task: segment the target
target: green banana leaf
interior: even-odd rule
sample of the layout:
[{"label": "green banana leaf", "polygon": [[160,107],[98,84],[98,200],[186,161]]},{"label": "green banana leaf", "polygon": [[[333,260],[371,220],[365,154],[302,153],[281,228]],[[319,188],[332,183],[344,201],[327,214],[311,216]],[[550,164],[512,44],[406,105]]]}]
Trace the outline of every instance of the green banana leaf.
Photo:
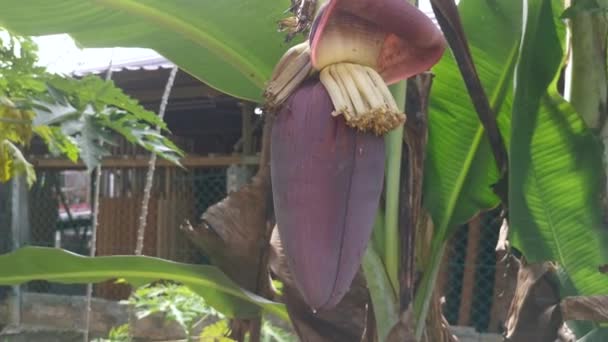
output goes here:
[{"label": "green banana leaf", "polygon": [[513,108],[510,154],[509,205],[510,232],[513,245],[523,252],[529,262],[550,260],[559,262],[563,296],[577,294],[585,295],[604,294],[608,291],[608,277],[599,273],[598,266],[608,263],[605,252],[607,245],[605,229],[602,225],[602,215],[600,199],[602,185],[602,153],[598,143],[571,105],[561,98],[556,89],[556,84],[564,54],[563,49],[565,26],[558,19],[563,9],[559,0],[530,0],[528,4],[528,16],[517,73],[517,82]]},{"label": "green banana leaf", "polygon": [[[464,223],[478,211],[496,206],[499,200],[492,190],[491,185],[498,181],[498,172],[484,131],[469,97],[460,72],[451,53],[446,52],[442,60],[433,70],[435,77],[430,98],[429,119],[429,137],[424,179],[425,208],[430,211],[437,233],[444,240],[452,228]],[[491,105],[497,114],[501,131],[508,141],[512,80],[512,74],[515,66],[521,31],[521,2],[509,0],[488,1],[484,0],[461,0],[459,10],[477,70]]]},{"label": "green banana leaf", "polygon": [[277,31],[277,21],[287,16],[284,12],[291,5],[289,0],[223,0],[219,1],[163,0],[63,0],[59,1],[37,0],[3,0],[0,15],[0,26],[22,35],[39,35],[68,33],[83,47],[137,47],[153,49],[213,88],[238,98],[260,102],[264,85],[277,61],[289,46],[284,41],[285,34]]},{"label": "green banana leaf", "polygon": [[[448,51],[433,69],[435,75],[429,103],[429,137],[424,179],[424,207],[430,212],[435,226],[430,265],[425,274],[415,300],[416,313],[425,317],[445,243],[454,229],[482,210],[494,207],[500,202],[491,187],[500,177],[486,136],[469,96],[460,72],[452,54]],[[521,33],[521,1],[505,0],[490,1],[484,0],[461,0],[458,5],[459,11],[478,73],[492,107],[498,116],[497,120],[505,141],[509,138],[513,77]],[[424,320],[419,320],[420,324],[424,324]]]},{"label": "green banana leaf", "polygon": [[250,318],[259,316],[263,310],[288,320],[287,312],[282,304],[274,302],[242,289],[216,267],[204,265],[195,265],[173,262],[153,257],[137,256],[114,256],[86,257],[60,249],[43,247],[25,247],[8,254],[0,255],[0,285],[15,285],[34,280],[44,280],[61,283],[92,283],[115,279],[124,279],[135,286],[138,286],[161,279],[177,281],[185,285],[204,298],[209,305],[228,317]]}]

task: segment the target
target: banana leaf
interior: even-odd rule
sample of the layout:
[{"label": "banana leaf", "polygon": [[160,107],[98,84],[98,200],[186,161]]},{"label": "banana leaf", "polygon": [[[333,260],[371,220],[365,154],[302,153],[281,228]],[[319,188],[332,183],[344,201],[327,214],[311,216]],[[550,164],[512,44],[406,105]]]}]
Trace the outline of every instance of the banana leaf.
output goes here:
[{"label": "banana leaf", "polygon": [[170,280],[182,283],[204,298],[207,303],[228,317],[248,318],[257,317],[264,311],[272,313],[288,321],[288,316],[283,305],[266,299],[241,288],[217,268],[213,266],[184,264],[147,256],[112,256],[86,257],[57,248],[37,247],[28,246],[0,256],[0,285],[16,285],[35,280],[42,280],[67,284],[98,282],[115,279],[123,279],[135,286],[139,286],[158,280]]},{"label": "banana leaf", "polygon": [[289,0],[224,0],[220,1],[164,0],[65,0],[59,1],[33,0],[27,1],[3,0],[0,15],[0,26],[22,35],[40,35],[68,33],[83,47],[130,47],[151,48],[213,88],[238,98],[260,102],[264,85],[281,55],[291,44],[284,43],[285,34],[277,31],[277,21],[287,16],[284,12],[291,5]]},{"label": "banana leaf", "polygon": [[558,94],[557,85],[564,55],[565,25],[558,19],[563,10],[561,2],[557,0],[532,0],[527,2],[527,18],[520,59],[516,73],[517,81],[513,109],[510,155],[509,202],[510,237],[513,245],[521,251],[529,262],[556,261],[561,270],[559,274],[562,286],[561,296],[578,294],[583,295],[605,294],[608,289],[608,277],[600,273],[600,266],[608,263],[606,252],[608,234],[602,223],[601,197],[603,168],[601,146],[571,105]]},{"label": "banana leaf", "polygon": [[[424,277],[415,298],[415,312],[425,317],[445,243],[455,228],[464,223],[478,212],[495,207],[500,201],[491,188],[500,178],[488,141],[469,96],[460,72],[452,55],[448,50],[440,63],[433,68],[434,78],[429,107],[429,136],[424,178],[424,206],[431,214],[435,228],[429,269],[425,270]],[[497,118],[499,127],[507,143],[509,138],[513,80],[513,75],[518,55],[521,32],[521,2],[509,0],[488,1],[484,0],[460,0],[458,7],[473,59],[482,84]]]}]

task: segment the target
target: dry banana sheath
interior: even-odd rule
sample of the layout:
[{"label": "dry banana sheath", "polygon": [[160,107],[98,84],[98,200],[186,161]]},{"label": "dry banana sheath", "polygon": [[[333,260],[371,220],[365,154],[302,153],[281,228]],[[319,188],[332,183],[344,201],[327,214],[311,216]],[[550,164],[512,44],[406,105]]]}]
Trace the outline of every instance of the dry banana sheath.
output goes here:
[{"label": "dry banana sheath", "polygon": [[264,106],[267,110],[273,111],[277,109],[289,96],[313,71],[311,63],[310,52],[308,41],[296,45],[287,50],[276,65],[270,80],[265,90],[264,95],[266,99]]}]

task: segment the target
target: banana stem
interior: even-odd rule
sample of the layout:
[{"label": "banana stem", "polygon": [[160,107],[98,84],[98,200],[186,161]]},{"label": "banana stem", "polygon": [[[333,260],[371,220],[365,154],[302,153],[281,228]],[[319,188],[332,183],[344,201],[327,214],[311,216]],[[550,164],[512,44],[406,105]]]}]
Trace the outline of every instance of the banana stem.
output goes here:
[{"label": "banana stem", "polygon": [[[400,172],[402,155],[403,139],[403,124],[385,134],[386,154],[385,189],[386,192],[385,211],[384,242],[385,240],[384,261],[389,279],[394,291],[395,296],[398,296],[399,286],[399,278],[398,280],[400,258],[399,247],[398,219],[399,215],[399,202]],[[402,81],[390,87],[391,92],[396,102],[398,108],[405,113],[406,81]]]}]

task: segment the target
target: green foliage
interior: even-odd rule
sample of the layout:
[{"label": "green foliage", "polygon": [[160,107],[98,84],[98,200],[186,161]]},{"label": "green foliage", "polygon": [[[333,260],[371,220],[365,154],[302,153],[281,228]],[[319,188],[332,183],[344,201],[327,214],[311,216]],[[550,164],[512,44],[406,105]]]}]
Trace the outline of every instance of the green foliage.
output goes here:
[{"label": "green foliage", "polygon": [[[429,106],[429,137],[424,179],[424,205],[430,212],[434,222],[436,238],[443,241],[449,237],[452,231],[479,211],[495,207],[500,201],[490,188],[500,177],[484,131],[469,97],[461,74],[451,53],[446,52],[440,63],[433,68],[435,75]],[[459,4],[459,10],[472,55],[485,91],[496,114],[503,137],[508,142],[514,68],[516,63],[521,31],[521,2],[508,0],[490,2],[483,0],[462,0]]]},{"label": "green foliage", "polygon": [[[153,314],[163,314],[166,321],[175,321],[185,330],[188,342],[195,337],[194,333],[199,324],[203,326],[200,334],[197,339],[201,341],[208,341],[229,342],[234,340],[227,337],[230,333],[229,320],[225,316],[208,305],[203,298],[186,286],[172,282],[148,284],[140,287],[122,304],[131,305],[134,309],[137,319],[142,319]],[[281,342],[294,341],[295,337],[291,334],[267,320],[263,320],[261,332],[261,342]],[[124,332],[128,333],[128,328],[119,327],[112,330],[116,332],[113,338],[111,333],[107,340],[120,342],[125,336]]]},{"label": "green foliage", "polygon": [[46,75],[45,69],[35,65],[38,59],[37,54],[37,47],[33,41],[28,37],[23,37],[14,35],[0,28],[0,95],[10,98],[17,102],[45,91],[45,86],[44,82]]},{"label": "green foliage", "polygon": [[515,247],[521,250],[530,262],[538,262],[548,260],[557,261],[561,268],[562,296],[577,294],[584,295],[605,294],[608,287],[608,278],[597,270],[599,266],[608,262],[605,250],[607,234],[602,224],[601,202],[602,172],[601,150],[598,142],[572,107],[559,96],[556,87],[563,57],[564,24],[557,20],[562,9],[559,1],[549,0],[537,0],[529,2],[525,33],[517,73],[518,80],[513,107],[509,186],[509,214],[511,239]]},{"label": "green foliage", "polygon": [[228,321],[224,319],[225,320],[220,320],[204,328],[199,337],[201,342],[213,341],[216,342],[230,342],[235,340],[225,337],[230,334],[230,329],[228,323]]},{"label": "green foliage", "polygon": [[212,266],[184,264],[151,257],[139,256],[119,256],[85,257],[60,249],[40,247],[25,247],[8,254],[0,255],[0,285],[15,285],[34,280],[44,280],[61,283],[82,283],[99,282],[112,279],[121,278],[136,286],[159,280],[171,280],[179,282],[187,286],[193,291],[204,298],[206,303],[227,317],[251,318],[260,316],[262,309],[283,319],[288,319],[284,306],[261,297],[242,289],[217,268]]},{"label": "green foliage", "polygon": [[74,162],[81,158],[89,170],[95,168],[107,151],[102,147],[102,143],[111,143],[117,135],[121,135],[131,143],[136,144],[178,165],[183,152],[168,139],[154,129],[156,127],[166,130],[166,124],[152,112],[146,110],[134,100],[126,95],[110,81],[105,81],[95,76],[88,76],[81,79],[68,78],[47,73],[44,68],[36,66],[37,58],[37,48],[30,39],[12,35],[5,31],[0,31],[0,37],[7,37],[3,42],[0,38],[0,181],[5,182],[17,173],[24,171],[30,184],[35,180],[35,175],[19,149],[28,147],[34,135],[39,136],[47,145],[52,154],[66,156]]},{"label": "green foliage", "polygon": [[[529,261],[557,260],[562,268],[563,294],[595,294],[605,292],[608,282],[597,271],[597,267],[607,259],[601,254],[606,245],[605,234],[600,233],[600,185],[601,155],[597,143],[572,107],[557,94],[556,83],[563,56],[564,28],[559,19],[561,8],[558,1],[544,0],[529,0],[527,12],[522,11],[520,2],[500,1],[491,4],[485,1],[462,0],[459,9],[481,80],[497,115],[502,134],[509,146],[509,215],[513,244],[521,250]],[[436,76],[431,99],[430,128],[425,179],[425,204],[434,219],[436,235],[433,242],[433,269],[425,275],[416,298],[418,312],[427,304],[437,266],[441,258],[443,245],[454,227],[464,222],[478,211],[495,206],[499,201],[491,191],[491,185],[499,179],[483,130],[468,98],[457,95],[467,92],[451,55],[447,54],[434,70]],[[525,37],[522,45],[520,29],[523,12],[528,14]],[[518,80],[512,93],[515,72]]]},{"label": "green foliage", "polygon": [[247,1],[239,0],[205,1],[176,0],[168,1],[157,0],[143,1],[106,0],[93,2],[82,0],[63,0],[58,2],[5,0],[0,17],[0,23],[10,29],[23,35],[41,35],[61,32],[70,34],[82,47],[107,47],[118,46],[152,48],[210,86],[234,97],[261,102],[263,89],[270,76],[275,64],[291,44],[284,43],[284,34],[277,31],[277,22],[285,17],[284,11],[292,5],[289,0],[265,0]]},{"label": "green foliage", "polygon": [[32,121],[35,114],[27,104],[27,99],[44,89],[43,77],[44,69],[34,66],[37,59],[35,46],[30,39],[13,36],[4,31],[0,30],[0,182],[6,182],[15,174],[22,173],[26,175],[27,182],[31,185],[35,180],[35,173],[32,166],[25,159],[18,146],[28,146],[33,135]]},{"label": "green foliage", "polygon": [[30,187],[36,180],[35,171],[33,167],[24,157],[20,150],[8,139],[0,140],[0,181],[6,181],[11,178],[12,175],[17,174],[25,174],[27,183]]},{"label": "green foliage", "polygon": [[268,320],[263,320],[262,325],[261,334],[260,338],[261,342],[290,342],[297,341],[297,338],[291,333],[275,325]]},{"label": "green foliage", "polygon": [[192,330],[201,322],[210,317],[218,317],[220,314],[212,308],[208,306],[203,298],[197,295],[189,288],[185,286],[172,283],[161,283],[163,284],[148,285],[140,287],[135,291],[125,303],[133,306],[135,310],[136,318],[141,319],[153,314],[159,313],[163,313],[167,320],[177,322],[184,330],[188,336],[192,336]]},{"label": "green foliage", "polygon": [[[81,158],[90,170],[98,165],[102,156],[107,154],[101,143],[113,144],[114,137],[119,135],[131,142],[155,153],[159,156],[178,164],[183,152],[168,139],[156,131],[153,127],[159,127],[166,130],[166,124],[155,114],[146,110],[135,101],[127,96],[110,81],[106,81],[94,76],[88,76],[80,80],[52,76],[47,80],[47,87],[50,98],[47,102],[36,107],[37,116],[34,122],[37,128],[56,128],[50,136],[60,143],[51,145],[56,149],[65,154],[73,152],[73,146],[78,146]],[[63,139],[55,137],[63,133]],[[69,141],[71,144],[61,144]]]},{"label": "green foliage", "polygon": [[[477,116],[458,67],[452,53],[446,52],[440,62],[432,69],[435,76],[429,102],[429,134],[425,164],[423,205],[430,213],[435,227],[430,261],[416,294],[415,307],[416,314],[423,314],[427,310],[446,242],[456,227],[464,223],[480,211],[495,207],[500,202],[490,187],[499,180],[498,170],[482,125]],[[476,64],[477,71],[492,108],[496,114],[499,127],[505,141],[509,141],[513,80],[513,73],[517,61],[521,32],[521,2],[508,0],[490,2],[483,0],[460,0],[458,7],[473,59]]]},{"label": "green foliage", "polygon": [[106,339],[101,338],[93,340],[93,342],[131,342],[131,340],[129,334],[129,326],[128,324],[125,324],[118,326],[111,329],[108,335],[108,338]]}]

